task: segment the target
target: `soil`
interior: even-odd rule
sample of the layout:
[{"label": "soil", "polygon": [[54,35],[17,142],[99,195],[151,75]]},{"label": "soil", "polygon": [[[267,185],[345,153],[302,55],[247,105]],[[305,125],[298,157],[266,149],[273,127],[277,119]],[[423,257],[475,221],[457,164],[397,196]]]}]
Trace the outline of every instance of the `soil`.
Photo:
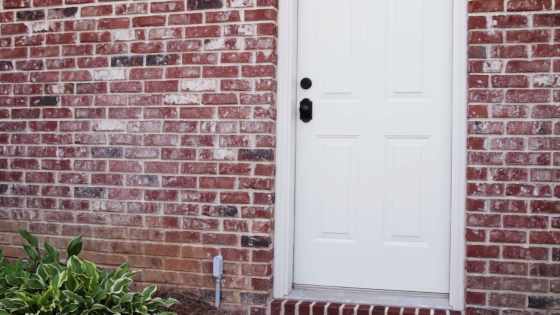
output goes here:
[{"label": "soil", "polygon": [[211,305],[206,301],[205,301],[198,296],[188,293],[179,293],[169,292],[171,293],[159,295],[163,298],[173,298],[179,301],[179,303],[173,304],[171,307],[159,310],[162,312],[173,312],[179,315],[225,315],[225,313]]}]

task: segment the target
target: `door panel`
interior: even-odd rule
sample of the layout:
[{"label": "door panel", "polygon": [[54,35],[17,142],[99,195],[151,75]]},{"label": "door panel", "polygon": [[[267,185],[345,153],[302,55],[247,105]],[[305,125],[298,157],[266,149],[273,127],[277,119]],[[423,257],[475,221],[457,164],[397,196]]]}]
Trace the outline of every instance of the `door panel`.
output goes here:
[{"label": "door panel", "polygon": [[298,99],[308,98],[313,101],[313,119],[308,124],[298,120],[296,151],[296,198],[294,283],[302,284],[375,289],[449,293],[449,255],[450,233],[452,53],[451,46],[452,2],[445,0],[390,0],[382,1],[360,0],[299,0],[298,65],[298,81],[305,77],[311,78],[313,85],[307,90],[299,88]]},{"label": "door panel", "polygon": [[316,199],[318,203],[316,217],[321,219],[320,225],[322,230],[319,238],[324,241],[331,240],[354,240],[356,236],[356,194],[357,172],[356,161],[357,163],[357,139],[354,137],[317,137],[317,182],[318,186]]}]

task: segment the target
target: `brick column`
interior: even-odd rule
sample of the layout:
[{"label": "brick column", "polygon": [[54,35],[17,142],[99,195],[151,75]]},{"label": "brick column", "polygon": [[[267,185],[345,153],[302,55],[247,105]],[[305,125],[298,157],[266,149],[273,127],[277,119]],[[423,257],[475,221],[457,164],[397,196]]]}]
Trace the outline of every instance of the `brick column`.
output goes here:
[{"label": "brick column", "polygon": [[469,12],[469,109],[467,231],[467,314],[527,314],[541,310],[558,309],[560,282],[557,278],[560,274],[560,188],[557,184],[560,180],[560,122],[560,107],[556,102],[560,102],[560,59],[560,44],[560,32],[554,28],[560,25],[560,2],[555,0],[476,0],[468,2]]}]

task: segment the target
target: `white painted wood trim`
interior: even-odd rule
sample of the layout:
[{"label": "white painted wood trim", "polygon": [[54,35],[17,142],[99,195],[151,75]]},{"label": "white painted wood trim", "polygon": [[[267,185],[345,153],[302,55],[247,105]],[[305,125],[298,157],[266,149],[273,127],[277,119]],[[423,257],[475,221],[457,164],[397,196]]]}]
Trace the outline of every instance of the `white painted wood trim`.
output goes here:
[{"label": "white painted wood trim", "polygon": [[[274,244],[274,273],[273,298],[284,298],[291,292],[293,281],[294,215],[295,173],[295,128],[297,120],[296,112],[297,72],[297,0],[282,0],[280,4],[278,17],[279,35],[278,40],[277,105],[276,194]],[[467,96],[467,2],[455,0],[453,12],[453,94],[452,169],[452,196],[450,270],[450,284],[449,305],[454,310],[463,310],[465,294],[465,224],[466,180]]]},{"label": "white painted wood trim", "polygon": [[465,298],[465,286],[466,282],[465,275],[466,244],[465,229],[466,198],[467,142],[467,40],[468,33],[467,22],[468,17],[467,10],[467,1],[454,0],[453,12],[453,81],[452,154],[452,172],[451,227],[450,260],[450,290],[449,303],[453,310],[464,310]]},{"label": "white painted wood trim", "polygon": [[281,0],[279,4],[278,22],[279,28],[278,40],[277,95],[276,171],[275,191],[276,195],[274,241],[274,268],[273,297],[282,298],[289,294],[292,289],[293,277],[293,266],[294,236],[295,150],[296,111],[295,107],[296,102],[297,56],[297,0]]}]

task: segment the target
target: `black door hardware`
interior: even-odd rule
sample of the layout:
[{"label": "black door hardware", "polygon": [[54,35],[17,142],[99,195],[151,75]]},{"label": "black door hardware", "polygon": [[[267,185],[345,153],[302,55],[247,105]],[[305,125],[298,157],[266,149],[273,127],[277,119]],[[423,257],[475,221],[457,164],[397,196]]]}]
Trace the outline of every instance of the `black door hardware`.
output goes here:
[{"label": "black door hardware", "polygon": [[303,78],[300,83],[300,86],[304,89],[308,89],[312,86],[312,82],[311,79],[307,78]]},{"label": "black door hardware", "polygon": [[300,113],[300,118],[302,121],[306,123],[312,120],[312,101],[307,98],[304,98],[300,103],[299,111]]}]

